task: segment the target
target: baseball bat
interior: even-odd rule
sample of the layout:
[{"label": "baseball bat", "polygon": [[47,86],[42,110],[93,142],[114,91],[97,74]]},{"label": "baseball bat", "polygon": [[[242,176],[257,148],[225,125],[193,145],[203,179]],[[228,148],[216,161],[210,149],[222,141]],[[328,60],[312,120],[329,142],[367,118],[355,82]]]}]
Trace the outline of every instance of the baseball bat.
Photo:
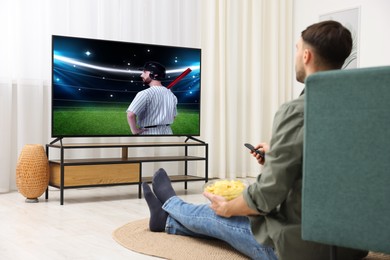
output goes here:
[{"label": "baseball bat", "polygon": [[167,87],[167,89],[170,89],[171,88],[176,84],[184,77],[192,71],[190,68],[187,68],[187,69],[171,82]]}]

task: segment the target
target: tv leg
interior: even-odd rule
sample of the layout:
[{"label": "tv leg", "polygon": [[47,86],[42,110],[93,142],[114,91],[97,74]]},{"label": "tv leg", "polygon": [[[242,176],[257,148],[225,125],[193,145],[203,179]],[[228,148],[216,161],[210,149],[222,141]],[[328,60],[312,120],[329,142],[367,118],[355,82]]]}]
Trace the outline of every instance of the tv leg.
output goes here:
[{"label": "tv leg", "polygon": [[205,142],[199,139],[195,138],[191,136],[187,136],[186,140],[184,141],[186,142],[191,139],[192,140],[202,143],[206,143]]}]

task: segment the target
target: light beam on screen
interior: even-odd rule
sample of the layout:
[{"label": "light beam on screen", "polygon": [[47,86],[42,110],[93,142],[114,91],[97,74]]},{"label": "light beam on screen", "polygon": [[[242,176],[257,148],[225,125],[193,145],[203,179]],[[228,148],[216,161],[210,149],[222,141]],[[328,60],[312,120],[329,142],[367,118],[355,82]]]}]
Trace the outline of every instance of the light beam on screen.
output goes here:
[{"label": "light beam on screen", "polygon": [[181,73],[188,68],[192,71],[195,71],[200,70],[200,65],[197,63],[196,63],[191,66],[185,66],[183,67],[170,70],[167,70],[166,72],[167,74],[174,73]]},{"label": "light beam on screen", "polygon": [[54,60],[56,60],[61,61],[66,63],[83,67],[85,67],[98,70],[105,71],[121,73],[134,74],[138,74],[140,73],[139,70],[125,70],[109,68],[101,66],[98,66],[82,62],[78,61],[74,59],[58,55],[54,55]]},{"label": "light beam on screen", "polygon": [[[94,69],[104,71],[120,73],[131,74],[140,74],[140,70],[116,69],[101,66],[97,66],[92,64],[87,63],[78,61],[74,59],[55,54],[53,56],[54,60],[62,61],[62,62],[70,64],[73,66],[77,65],[78,66]],[[182,67],[184,68],[179,68],[165,71],[168,74],[181,72],[187,68],[188,67]],[[192,71],[201,69],[199,65],[194,65],[189,67]]]}]

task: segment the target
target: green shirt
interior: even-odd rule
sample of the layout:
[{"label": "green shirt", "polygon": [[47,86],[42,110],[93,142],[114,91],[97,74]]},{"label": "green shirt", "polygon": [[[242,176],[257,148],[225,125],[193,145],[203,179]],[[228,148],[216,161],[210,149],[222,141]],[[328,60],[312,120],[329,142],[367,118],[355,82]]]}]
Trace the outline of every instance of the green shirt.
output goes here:
[{"label": "green shirt", "polygon": [[[294,259],[305,260],[313,259],[317,260],[328,259],[330,250],[329,246],[307,241],[301,240],[301,211],[303,147],[304,125],[304,95],[301,95],[299,98],[287,103],[283,104],[277,112],[274,119],[270,149],[266,154],[266,158],[263,171],[257,178],[257,181],[248,187],[243,194],[245,200],[251,209],[255,209],[263,215],[250,217],[252,231],[257,241],[261,244],[273,247],[279,259]],[[340,259],[353,259],[354,250],[343,250],[338,250],[338,255],[340,252]]]}]

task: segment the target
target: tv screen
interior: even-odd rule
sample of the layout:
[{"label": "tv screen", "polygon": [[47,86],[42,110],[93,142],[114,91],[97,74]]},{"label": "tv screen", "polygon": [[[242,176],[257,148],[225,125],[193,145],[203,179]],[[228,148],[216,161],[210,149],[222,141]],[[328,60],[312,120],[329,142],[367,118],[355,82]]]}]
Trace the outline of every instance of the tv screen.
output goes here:
[{"label": "tv screen", "polygon": [[[117,136],[132,136],[127,117],[127,109],[138,93],[148,88],[141,78],[142,70],[146,63],[151,61],[161,63],[166,68],[166,75],[161,81],[162,85],[168,88],[176,97],[177,101],[174,121],[169,125],[174,136],[200,136],[201,49],[184,47],[147,44],[53,35],[52,42],[52,137],[94,137]],[[147,136],[149,132],[153,133],[154,131],[145,131],[143,136]],[[162,112],[163,108],[156,108]],[[154,136],[163,134],[149,134]]]}]

